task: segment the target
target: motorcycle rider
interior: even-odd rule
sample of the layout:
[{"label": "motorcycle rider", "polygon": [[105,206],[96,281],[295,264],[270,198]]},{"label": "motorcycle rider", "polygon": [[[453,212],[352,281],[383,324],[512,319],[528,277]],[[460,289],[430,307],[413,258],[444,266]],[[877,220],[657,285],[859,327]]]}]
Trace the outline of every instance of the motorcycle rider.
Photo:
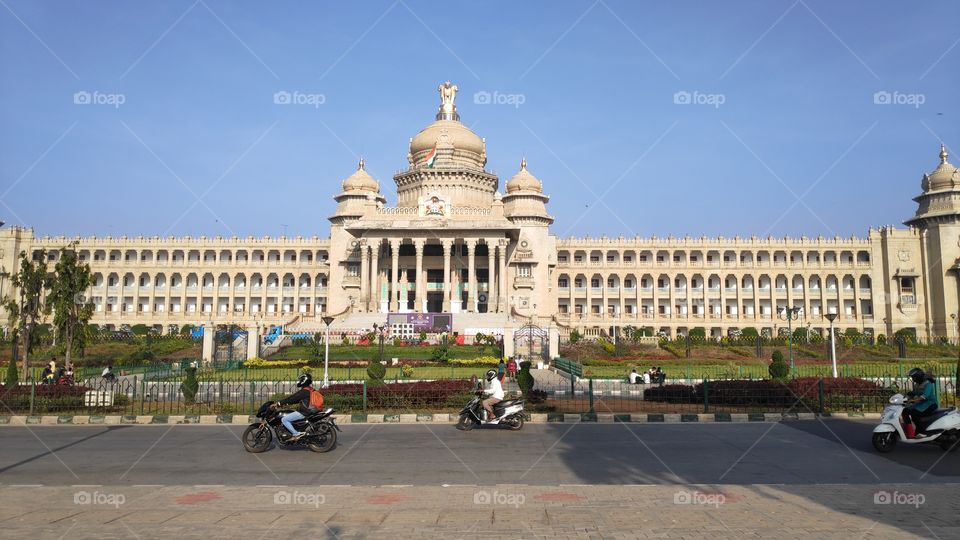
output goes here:
[{"label": "motorcycle rider", "polygon": [[481,402],[485,411],[484,422],[494,418],[493,405],[503,400],[504,396],[504,392],[501,384],[497,377],[497,370],[491,369],[486,372],[485,376],[486,382],[483,394],[491,396]]},{"label": "motorcycle rider", "polygon": [[922,369],[916,367],[907,372],[913,383],[913,390],[907,393],[908,397],[917,399],[905,407],[904,414],[910,423],[907,433],[908,437],[915,437],[917,435],[915,430],[919,420],[934,413],[938,407],[936,395],[936,384],[934,380],[928,377]]},{"label": "motorcycle rider", "polygon": [[310,405],[312,392],[315,391],[311,386],[313,381],[312,376],[308,373],[304,373],[299,376],[296,384],[298,391],[274,404],[274,408],[283,405],[287,405],[298,404],[298,410],[284,415],[281,420],[283,424],[288,431],[292,435],[291,442],[298,440],[306,434],[298,431],[293,425],[293,422],[303,419],[307,414],[311,414],[316,411]]}]

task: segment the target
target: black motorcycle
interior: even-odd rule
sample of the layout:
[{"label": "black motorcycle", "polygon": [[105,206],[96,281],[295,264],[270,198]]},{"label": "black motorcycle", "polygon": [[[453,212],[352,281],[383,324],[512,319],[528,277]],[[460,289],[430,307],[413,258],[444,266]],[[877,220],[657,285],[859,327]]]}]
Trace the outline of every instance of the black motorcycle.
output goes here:
[{"label": "black motorcycle", "polygon": [[241,439],[247,452],[260,453],[269,449],[275,437],[280,447],[290,447],[305,446],[312,451],[320,453],[331,451],[335,446],[337,441],[337,434],[340,429],[337,425],[333,416],[334,409],[328,408],[311,414],[302,419],[293,422],[294,427],[306,435],[296,440],[291,441],[293,437],[282,423],[282,417],[293,410],[279,410],[273,406],[275,402],[269,401],[262,404],[256,415],[261,421],[250,424],[245,430]]}]

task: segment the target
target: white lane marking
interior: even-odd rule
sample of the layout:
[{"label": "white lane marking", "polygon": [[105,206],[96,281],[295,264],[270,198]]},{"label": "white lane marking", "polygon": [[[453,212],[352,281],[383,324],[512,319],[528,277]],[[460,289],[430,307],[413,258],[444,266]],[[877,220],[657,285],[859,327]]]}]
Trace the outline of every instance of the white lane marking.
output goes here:
[{"label": "white lane marking", "polygon": [[70,486],[75,488],[82,487],[102,487],[102,485],[98,484],[87,484],[89,485],[81,484],[76,484],[74,485]]},{"label": "white lane marking", "polygon": [[25,487],[42,487],[45,485],[41,484],[12,484],[8,487],[16,488]]}]

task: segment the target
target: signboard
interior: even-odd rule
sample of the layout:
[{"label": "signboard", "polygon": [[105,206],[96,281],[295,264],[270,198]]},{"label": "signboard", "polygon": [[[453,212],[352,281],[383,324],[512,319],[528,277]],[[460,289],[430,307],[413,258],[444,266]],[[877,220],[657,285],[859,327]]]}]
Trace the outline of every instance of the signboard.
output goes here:
[{"label": "signboard", "polygon": [[392,327],[395,325],[403,325],[408,328],[412,328],[416,332],[452,332],[452,314],[448,313],[406,313],[404,314],[390,314],[388,317],[388,324]]}]

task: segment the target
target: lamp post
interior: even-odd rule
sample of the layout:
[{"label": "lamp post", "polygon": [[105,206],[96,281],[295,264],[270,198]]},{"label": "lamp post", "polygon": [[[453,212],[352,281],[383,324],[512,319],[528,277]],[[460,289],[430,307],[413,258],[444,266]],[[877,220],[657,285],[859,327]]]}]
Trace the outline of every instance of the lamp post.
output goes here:
[{"label": "lamp post", "polygon": [[831,353],[830,355],[832,363],[832,370],[833,378],[838,378],[838,373],[836,359],[835,343],[834,334],[834,330],[833,323],[837,316],[837,313],[826,313],[826,317],[830,323],[829,332],[830,330],[830,339]]},{"label": "lamp post", "polygon": [[796,307],[786,307],[778,309],[778,318],[781,320],[786,320],[788,323],[788,338],[789,354],[791,373],[795,375],[795,370],[794,359],[792,349],[792,341],[793,337],[792,328],[792,321],[797,320],[799,317],[800,308]]},{"label": "lamp post", "polygon": [[322,320],[325,324],[325,342],[324,365],[324,379],[323,388],[327,388],[329,385],[329,372],[328,368],[329,360],[329,329],[331,324],[334,320],[333,316],[322,316]]},{"label": "lamp post", "polygon": [[960,317],[956,314],[951,314],[951,318],[955,320],[957,324],[958,338],[958,355],[957,364],[955,372],[955,388],[960,387]]}]

